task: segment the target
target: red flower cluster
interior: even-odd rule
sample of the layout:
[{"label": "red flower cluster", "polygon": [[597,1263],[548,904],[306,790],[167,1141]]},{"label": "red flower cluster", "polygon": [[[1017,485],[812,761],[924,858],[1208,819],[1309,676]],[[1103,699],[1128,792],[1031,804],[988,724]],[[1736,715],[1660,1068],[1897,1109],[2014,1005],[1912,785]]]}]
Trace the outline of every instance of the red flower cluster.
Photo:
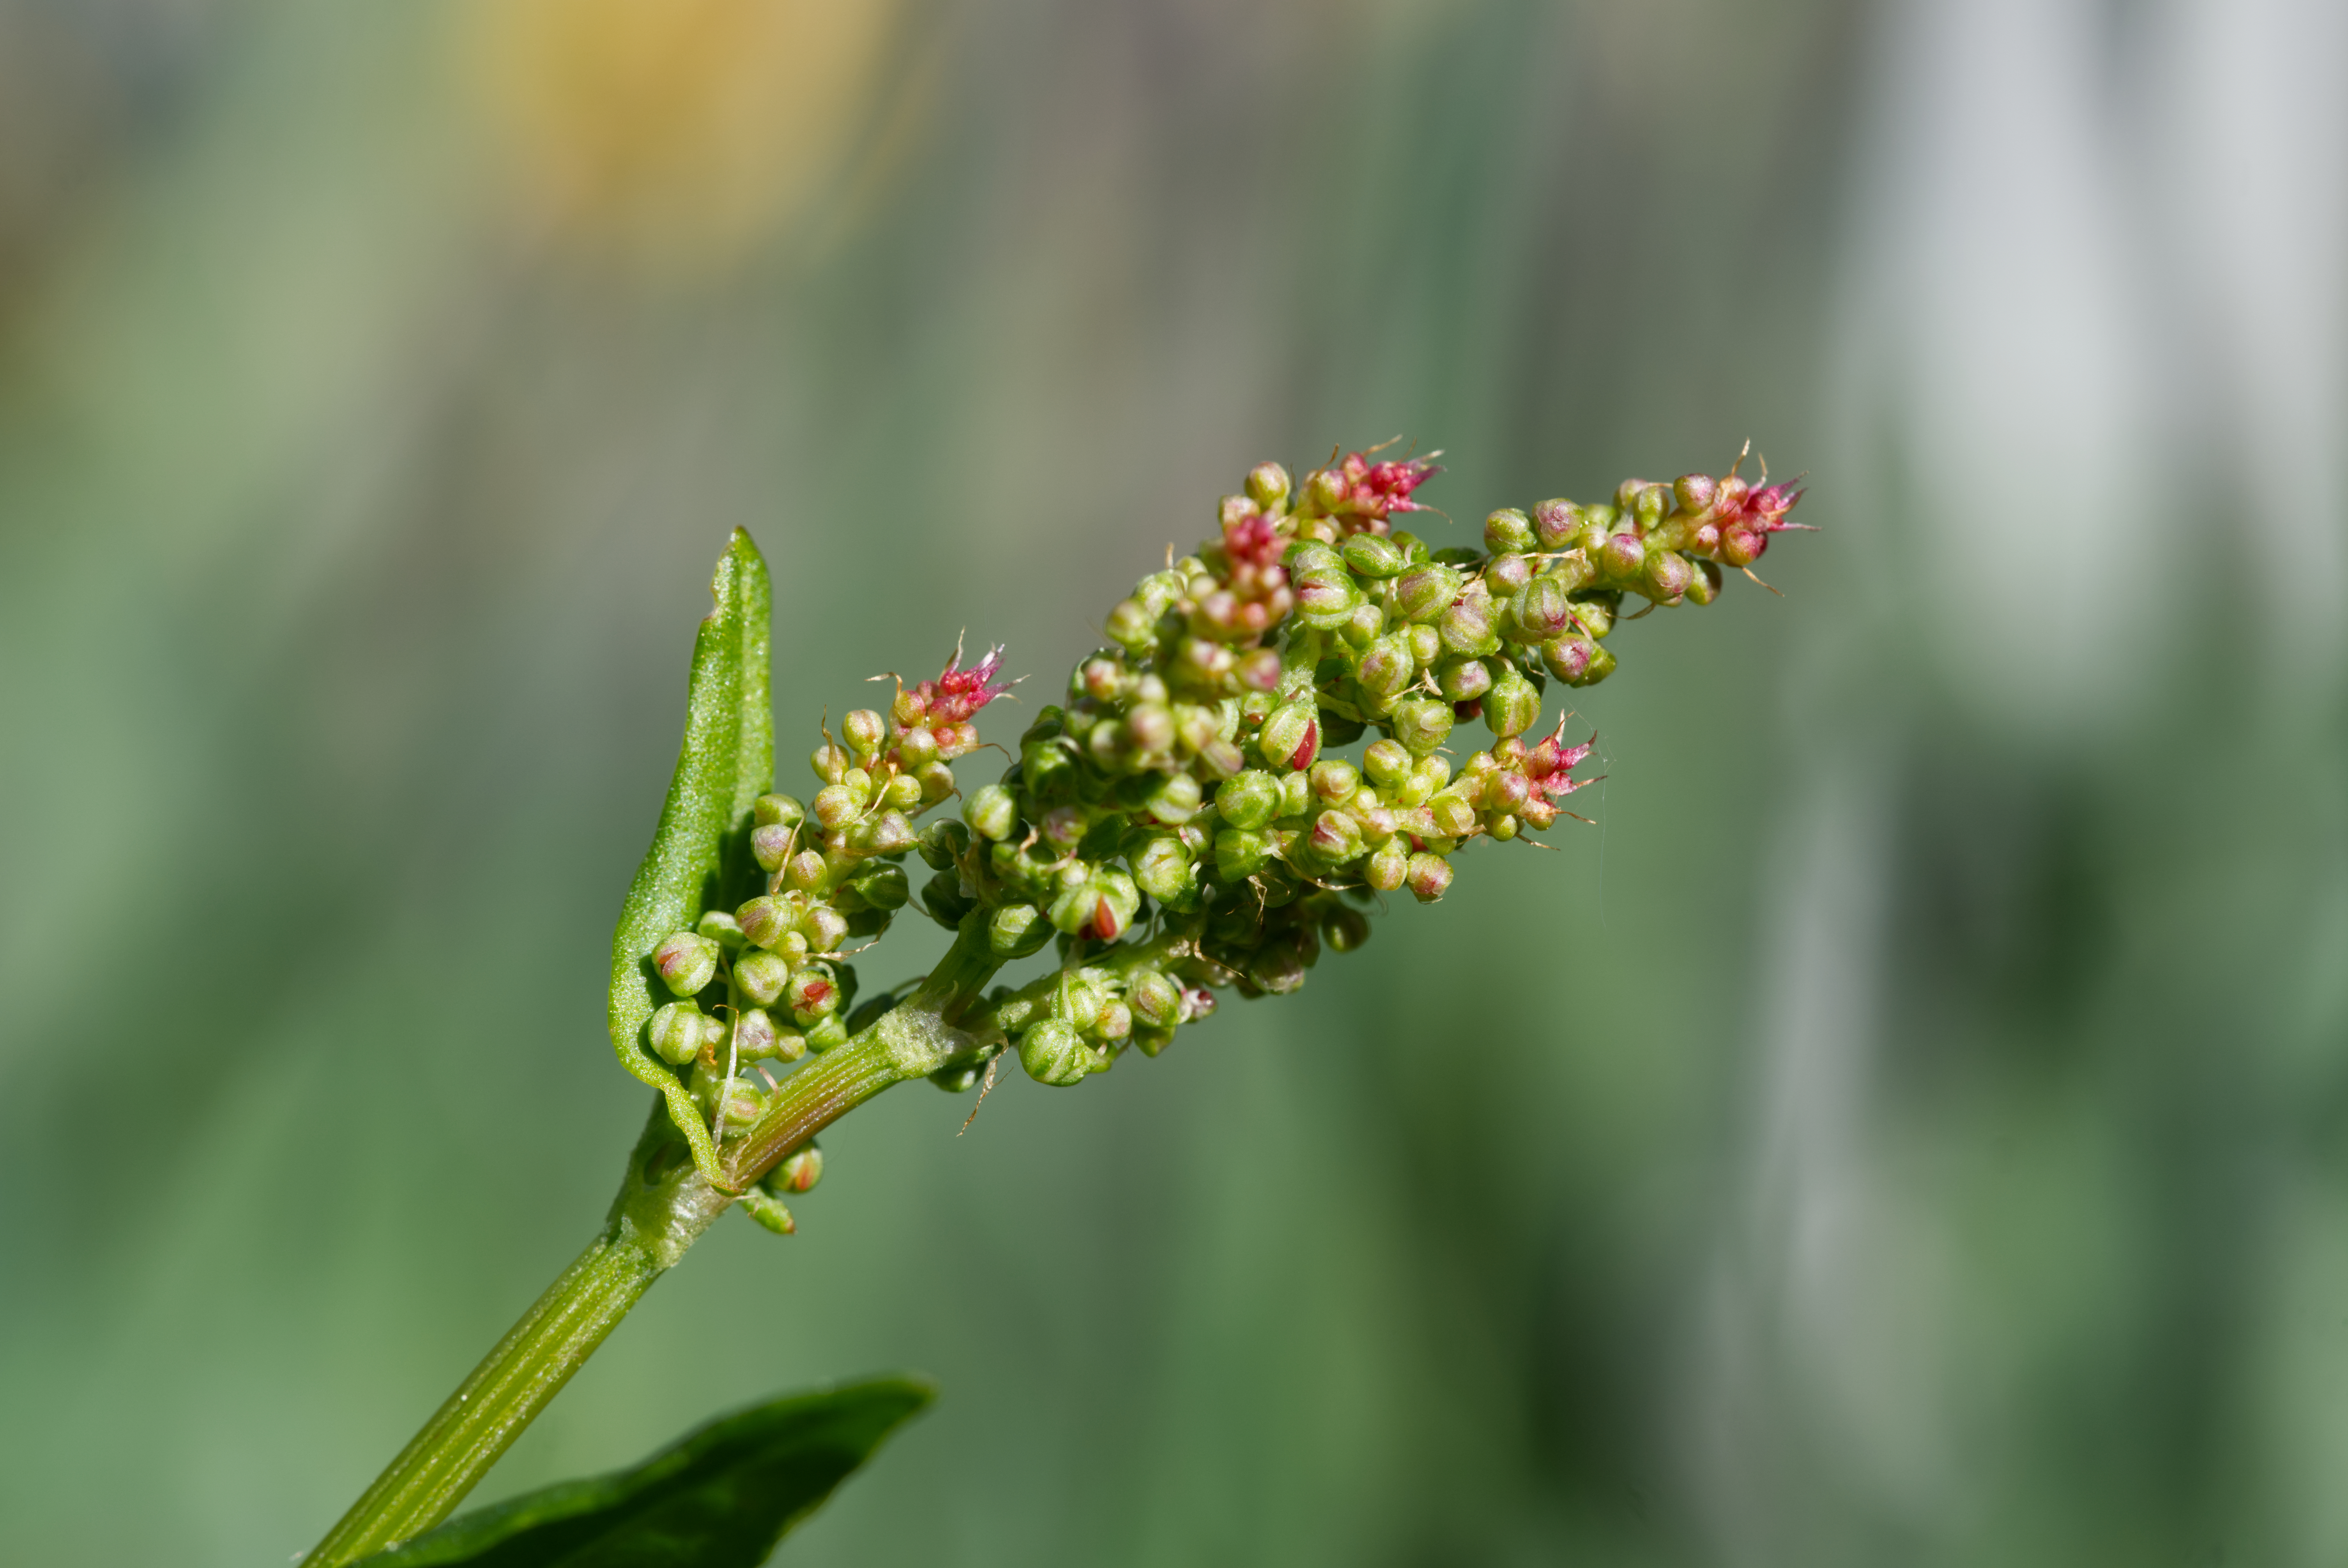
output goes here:
[{"label": "red flower cluster", "polygon": [[1235,496],[1225,502],[1222,517],[1222,545],[1220,559],[1210,558],[1209,566],[1219,569],[1223,586],[1200,598],[1192,619],[1195,634],[1219,641],[1256,638],[1286,617],[1295,600],[1282,558],[1291,540],[1280,531],[1277,520],[1245,497]]},{"label": "red flower cluster", "polygon": [[1709,521],[1718,528],[1718,555],[1725,563],[1741,568],[1758,559],[1767,547],[1769,534],[1787,528],[1805,527],[1787,522],[1785,518],[1804,493],[1787,483],[1754,489],[1734,474],[1720,482]]},{"label": "red flower cluster", "polygon": [[[891,716],[901,732],[924,726],[934,739],[936,754],[949,760],[975,750],[979,743],[973,717],[990,702],[1009,689],[1009,683],[994,684],[1002,668],[1002,646],[996,646],[968,670],[962,669],[960,648],[940,676],[901,690],[892,704]],[[910,756],[904,761],[918,765]]]},{"label": "red flower cluster", "polygon": [[1385,534],[1389,515],[1425,509],[1410,498],[1416,488],[1440,469],[1429,457],[1373,463],[1368,453],[1357,452],[1345,456],[1338,464],[1315,471],[1308,479],[1304,492],[1313,511],[1340,522],[1342,533],[1367,532]]}]

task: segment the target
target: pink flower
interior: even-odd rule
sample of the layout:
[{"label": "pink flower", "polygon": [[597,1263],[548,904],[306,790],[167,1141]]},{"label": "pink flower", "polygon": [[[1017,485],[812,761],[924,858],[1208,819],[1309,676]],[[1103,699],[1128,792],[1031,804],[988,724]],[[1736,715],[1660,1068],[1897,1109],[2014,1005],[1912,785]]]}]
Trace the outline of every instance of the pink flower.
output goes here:
[{"label": "pink flower", "polygon": [[996,697],[1009,689],[1009,683],[993,684],[1001,671],[1003,648],[999,644],[968,670],[962,669],[960,651],[937,680],[922,682],[915,690],[932,726],[964,723]]},{"label": "pink flower", "polygon": [[1425,509],[1411,498],[1416,489],[1439,469],[1430,457],[1374,463],[1369,453],[1358,452],[1345,456],[1338,464],[1311,475],[1305,492],[1313,507],[1323,514],[1354,526],[1347,531],[1386,532],[1386,520],[1391,514]]}]

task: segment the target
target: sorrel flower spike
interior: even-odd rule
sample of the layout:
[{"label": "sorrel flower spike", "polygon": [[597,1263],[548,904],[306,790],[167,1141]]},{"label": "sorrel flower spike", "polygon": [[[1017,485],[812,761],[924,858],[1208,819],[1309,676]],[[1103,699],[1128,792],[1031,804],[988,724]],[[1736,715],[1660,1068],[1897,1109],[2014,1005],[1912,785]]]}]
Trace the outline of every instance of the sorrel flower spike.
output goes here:
[{"label": "sorrel flower spike", "polygon": [[[1039,1082],[1070,1085],[1109,1067],[1129,1045],[1154,1056],[1230,988],[1250,997],[1295,990],[1323,952],[1359,947],[1385,895],[1443,897],[1457,853],[1479,837],[1507,843],[1551,825],[1591,748],[1556,733],[1528,747],[1550,679],[1587,686],[1615,668],[1607,642],[1627,596],[1656,607],[1712,601],[1728,568],[1757,557],[1799,497],[1792,488],[1692,474],[1673,485],[1627,481],[1610,504],[1551,501],[1489,515],[1482,548],[1437,548],[1394,527],[1434,467],[1354,452],[1310,476],[1300,495],[1280,465],[1262,464],[1218,510],[1219,537],[1138,585],[1107,619],[1107,644],[1078,662],[1064,702],[1040,711],[1003,776],[917,834],[912,820],[955,795],[952,761],[978,748],[977,717],[1000,692],[1001,651],[896,692],[888,712],[851,711],[808,758],[820,787],[807,804],[774,790],[767,568],[746,535],[736,532],[712,581],[714,606],[695,638],[684,743],[659,825],[613,932],[610,1039],[626,1070],[660,1091],[602,1230],[310,1554],[331,1568],[416,1536],[445,1517],[650,1286],[730,1206],[786,1235],[796,1227],[784,1200],[809,1189],[824,1168],[815,1134],[871,1096],[918,1076],[963,1091],[1010,1050]],[[903,858],[916,849],[932,870],[921,906],[956,935],[931,973],[860,1003],[849,938],[878,939],[911,897]],[[1057,942],[1058,962],[1022,986],[990,986],[1003,966]],[[1459,721],[1481,718],[1494,739],[1455,767],[1444,746]]]}]

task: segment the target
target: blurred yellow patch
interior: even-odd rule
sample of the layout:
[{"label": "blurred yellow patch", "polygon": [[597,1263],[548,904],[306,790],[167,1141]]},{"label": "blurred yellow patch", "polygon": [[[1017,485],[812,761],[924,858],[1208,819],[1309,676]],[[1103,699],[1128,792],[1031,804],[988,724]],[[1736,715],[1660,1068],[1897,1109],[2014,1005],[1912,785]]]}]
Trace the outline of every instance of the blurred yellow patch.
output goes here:
[{"label": "blurred yellow patch", "polygon": [[499,127],[510,142],[528,208],[567,238],[658,264],[719,264],[792,223],[838,172],[864,131],[901,6],[890,0],[480,0],[461,8],[464,46]]}]

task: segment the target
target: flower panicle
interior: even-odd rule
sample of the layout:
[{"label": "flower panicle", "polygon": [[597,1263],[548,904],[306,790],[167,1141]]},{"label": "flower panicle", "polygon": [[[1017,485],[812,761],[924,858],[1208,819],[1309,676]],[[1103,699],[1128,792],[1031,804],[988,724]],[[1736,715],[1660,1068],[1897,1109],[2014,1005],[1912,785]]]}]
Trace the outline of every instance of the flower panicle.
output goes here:
[{"label": "flower panicle", "polygon": [[[1631,599],[1656,607],[1709,604],[1723,588],[1723,569],[1756,559],[1800,497],[1795,487],[1691,475],[1672,486],[1631,480],[1609,502],[1502,509],[1486,520],[1483,548],[1439,548],[1394,525],[1437,468],[1430,457],[1379,461],[1374,450],[1345,454],[1296,483],[1280,464],[1260,464],[1217,508],[1217,531],[1194,552],[1143,578],[1106,620],[1108,642],[1076,665],[1065,700],[1040,711],[1001,781],[973,796],[923,902],[945,924],[985,909],[1000,957],[1019,957],[1056,940],[1062,966],[1029,986],[992,994],[983,1021],[1041,1081],[1067,1085],[1108,1067],[1130,1043],[1153,1055],[1221,989],[1253,997],[1295,990],[1324,951],[1347,951],[1369,938],[1371,915],[1392,895],[1442,898],[1458,851],[1479,837],[1506,843],[1554,825],[1594,751],[1595,736],[1568,740],[1568,716],[1533,741],[1550,683],[1593,685],[1617,666],[1609,643]],[[1482,720],[1493,741],[1454,765],[1448,742],[1465,721]],[[958,1088],[975,1077],[967,1064],[941,1081]]]},{"label": "flower panicle", "polygon": [[[1615,631],[1650,609],[1707,605],[1791,523],[1798,487],[1692,473],[1670,484],[1628,480],[1605,502],[1550,500],[1488,516],[1480,547],[1439,546],[1394,524],[1426,508],[1416,493],[1438,470],[1430,456],[1381,460],[1373,449],[1342,455],[1297,483],[1279,463],[1260,464],[1217,509],[1215,532],[1194,551],[1142,578],[1105,620],[1106,642],[1076,664],[1062,700],[1044,705],[1019,736],[1003,774],[917,832],[911,820],[956,794],[951,762],[977,749],[979,714],[1006,691],[999,646],[965,667],[960,648],[937,677],[898,687],[888,712],[850,712],[809,759],[822,786],[806,805],[780,794],[759,801],[752,849],[769,881],[761,895],[664,945],[654,963],[679,999],[654,1020],[654,1045],[673,1062],[696,1062],[695,1085],[722,1130],[739,1111],[743,1064],[786,1063],[838,1043],[889,997],[855,1009],[856,979],[840,944],[881,933],[908,902],[1007,964],[1056,946],[1059,963],[1022,986],[998,985],[958,1021],[973,1046],[931,1074],[942,1088],[967,1089],[1006,1050],[1038,1081],[1066,1086],[1108,1068],[1131,1046],[1153,1057],[1229,989],[1251,998],[1296,990],[1324,953],[1357,948],[1393,897],[1435,903],[1449,891],[1457,855],[1478,839],[1508,844],[1552,827],[1588,777],[1595,735],[1569,739],[1570,712],[1537,734],[1551,686],[1588,687],[1616,670]],[[1458,757],[1458,725],[1480,721],[1490,743]],[[911,850],[931,873],[915,896],[901,863]]]}]

